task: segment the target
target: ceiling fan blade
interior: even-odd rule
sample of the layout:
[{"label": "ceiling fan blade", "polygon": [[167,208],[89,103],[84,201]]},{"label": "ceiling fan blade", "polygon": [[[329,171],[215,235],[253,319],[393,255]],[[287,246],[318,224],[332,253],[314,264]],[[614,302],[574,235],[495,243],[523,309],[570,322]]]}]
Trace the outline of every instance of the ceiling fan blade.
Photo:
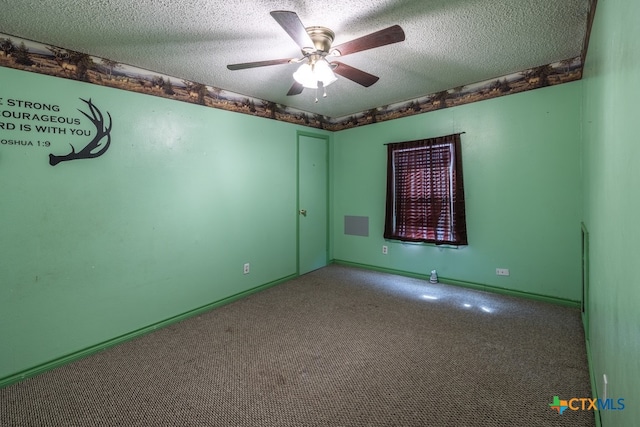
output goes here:
[{"label": "ceiling fan blade", "polygon": [[289,96],[297,95],[301,93],[302,93],[304,87],[303,86],[303,85],[295,81],[286,95]]},{"label": "ceiling fan blade", "polygon": [[379,77],[373,75],[365,72],[361,70],[350,66],[340,62],[335,61],[330,64],[337,66],[333,69],[334,73],[335,73],[353,81],[365,87],[369,87],[378,81]]},{"label": "ceiling fan blade", "polygon": [[243,69],[260,67],[267,66],[285,64],[290,63],[292,59],[277,59],[275,60],[271,60],[252,62],[247,63],[231,64],[227,65],[228,70],[239,70]]},{"label": "ceiling fan blade", "polygon": [[287,11],[272,11],[270,14],[299,46],[301,48],[305,47],[314,48],[314,44],[307,32],[305,27],[295,12]]},{"label": "ceiling fan blade", "polygon": [[390,27],[350,41],[333,47],[331,48],[331,52],[336,51],[342,56],[394,43],[406,40],[405,39],[405,34],[402,28],[398,24]]}]

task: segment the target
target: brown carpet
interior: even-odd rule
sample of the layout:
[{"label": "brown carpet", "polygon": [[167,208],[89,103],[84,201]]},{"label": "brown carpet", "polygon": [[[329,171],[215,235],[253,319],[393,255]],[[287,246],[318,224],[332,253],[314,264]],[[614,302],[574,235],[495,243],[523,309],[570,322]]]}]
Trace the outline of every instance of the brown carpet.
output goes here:
[{"label": "brown carpet", "polygon": [[579,310],[365,270],[332,265],[264,291],[0,390],[0,426],[511,426],[594,426],[593,412],[567,410],[561,415],[548,407],[556,394],[562,399],[591,396],[583,333]]}]

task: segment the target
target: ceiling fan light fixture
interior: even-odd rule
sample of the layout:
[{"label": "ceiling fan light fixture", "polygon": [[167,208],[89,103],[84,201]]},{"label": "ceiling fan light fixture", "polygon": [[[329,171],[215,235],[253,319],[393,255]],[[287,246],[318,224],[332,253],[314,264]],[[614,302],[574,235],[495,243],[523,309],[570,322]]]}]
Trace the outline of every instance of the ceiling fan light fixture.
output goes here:
[{"label": "ceiling fan light fixture", "polygon": [[337,80],[337,78],[333,72],[328,62],[323,58],[311,63],[303,63],[293,75],[294,79],[304,87],[314,89],[318,88],[318,82],[322,82],[323,86],[325,87],[331,84]]},{"label": "ceiling fan light fixture", "polygon": [[293,78],[305,88],[318,88],[317,81],[318,81],[315,77],[311,65],[308,63],[303,63],[293,75]]},{"label": "ceiling fan light fixture", "polygon": [[322,81],[324,87],[325,87],[338,80],[331,68],[329,63],[324,58],[317,61],[316,62],[313,67],[313,71],[318,81]]}]

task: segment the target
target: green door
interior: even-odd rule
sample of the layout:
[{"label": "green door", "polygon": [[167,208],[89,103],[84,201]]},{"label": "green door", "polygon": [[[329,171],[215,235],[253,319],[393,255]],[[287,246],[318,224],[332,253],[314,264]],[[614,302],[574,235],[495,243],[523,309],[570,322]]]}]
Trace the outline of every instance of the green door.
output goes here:
[{"label": "green door", "polygon": [[298,134],[298,274],[304,274],[327,265],[328,259],[328,137],[314,136],[307,134]]}]

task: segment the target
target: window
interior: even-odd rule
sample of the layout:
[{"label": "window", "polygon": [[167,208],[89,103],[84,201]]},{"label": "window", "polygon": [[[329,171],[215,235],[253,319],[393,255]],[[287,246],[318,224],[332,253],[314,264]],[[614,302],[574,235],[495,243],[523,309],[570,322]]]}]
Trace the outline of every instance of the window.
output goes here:
[{"label": "window", "polygon": [[389,144],[388,151],[386,213],[384,237],[389,239],[440,244],[467,245],[460,133],[441,137]]}]

